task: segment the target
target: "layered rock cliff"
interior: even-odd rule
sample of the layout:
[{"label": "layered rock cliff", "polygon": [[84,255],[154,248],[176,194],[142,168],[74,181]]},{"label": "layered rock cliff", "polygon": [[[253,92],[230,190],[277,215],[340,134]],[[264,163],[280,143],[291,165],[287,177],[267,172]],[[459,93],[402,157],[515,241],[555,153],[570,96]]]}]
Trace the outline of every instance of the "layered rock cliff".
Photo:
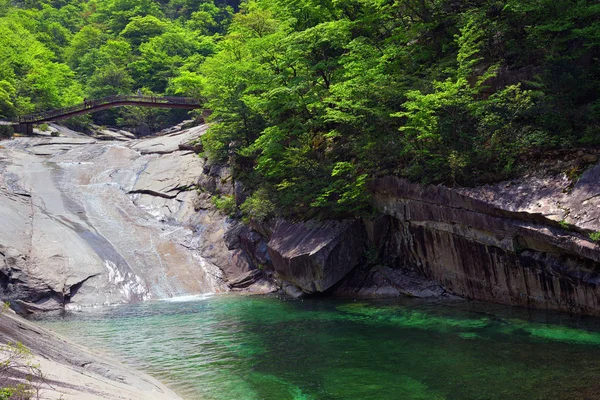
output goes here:
[{"label": "layered rock cliff", "polygon": [[[596,166],[584,173],[574,186],[564,174],[545,178],[529,177],[517,182],[469,189],[452,189],[441,186],[423,186],[393,177],[378,179],[371,183],[374,204],[382,215],[373,220],[346,221],[342,230],[328,227],[329,222],[302,224],[272,231],[269,244],[276,276],[294,285],[298,290],[286,290],[293,294],[308,294],[319,291],[341,296],[373,297],[406,295],[421,297],[456,296],[490,302],[587,314],[600,314],[600,246],[589,238],[589,234],[600,228],[599,212],[596,203],[600,195],[600,186],[596,184],[600,168]],[[545,181],[544,192],[529,191]],[[330,277],[323,286],[323,277]]]},{"label": "layered rock cliff", "polygon": [[591,314],[600,314],[600,247],[585,234],[538,213],[512,211],[445,187],[435,186],[425,187],[390,177],[374,181],[372,188],[375,204],[391,219],[386,241],[380,249],[382,259],[395,268],[416,273],[439,283],[450,292],[463,297],[506,304]]}]

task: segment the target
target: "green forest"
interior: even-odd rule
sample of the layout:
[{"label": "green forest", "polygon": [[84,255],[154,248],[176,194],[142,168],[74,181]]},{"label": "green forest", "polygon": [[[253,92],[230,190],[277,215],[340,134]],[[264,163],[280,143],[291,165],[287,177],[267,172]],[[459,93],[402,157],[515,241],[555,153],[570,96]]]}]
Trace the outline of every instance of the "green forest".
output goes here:
[{"label": "green forest", "polygon": [[[370,213],[367,183],[374,177],[392,174],[427,184],[468,185],[497,181],[516,176],[526,155],[549,149],[600,146],[600,2],[588,0],[254,0],[244,1],[150,0],[0,0],[0,118],[9,119],[33,111],[70,105],[88,98],[137,92],[187,96],[199,98],[211,114],[209,131],[202,139],[205,157],[214,162],[230,162],[236,179],[253,193],[241,205],[228,198],[217,199],[226,208],[238,207],[247,218],[260,220],[276,214],[303,218],[364,215]],[[129,126],[144,124],[160,126],[185,117],[185,113],[123,107],[69,122],[84,125],[92,120],[99,124]]]}]

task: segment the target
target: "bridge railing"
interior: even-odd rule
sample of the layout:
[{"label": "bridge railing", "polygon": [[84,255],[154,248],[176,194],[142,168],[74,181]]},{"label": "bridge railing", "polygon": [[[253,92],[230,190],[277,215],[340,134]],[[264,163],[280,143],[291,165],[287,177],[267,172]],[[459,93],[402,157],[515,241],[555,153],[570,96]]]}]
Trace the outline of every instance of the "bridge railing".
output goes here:
[{"label": "bridge railing", "polygon": [[171,104],[176,105],[200,105],[197,99],[186,97],[163,96],[131,95],[115,95],[96,99],[85,100],[83,103],[77,105],[35,113],[19,117],[19,123],[34,123],[40,121],[48,120],[54,117],[62,116],[84,110],[97,108],[99,106],[122,102],[141,103]]}]

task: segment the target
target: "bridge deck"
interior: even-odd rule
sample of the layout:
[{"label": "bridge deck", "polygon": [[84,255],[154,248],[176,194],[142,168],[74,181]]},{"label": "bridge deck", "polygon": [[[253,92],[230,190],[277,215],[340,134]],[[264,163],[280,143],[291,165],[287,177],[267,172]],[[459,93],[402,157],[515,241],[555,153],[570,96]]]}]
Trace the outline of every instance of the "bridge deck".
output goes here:
[{"label": "bridge deck", "polygon": [[56,121],[73,117],[79,115],[98,111],[110,108],[122,106],[136,106],[162,108],[180,108],[193,109],[202,107],[200,103],[197,99],[182,97],[167,97],[119,95],[115,95],[98,99],[88,100],[83,103],[74,106],[41,112],[19,117],[19,123],[24,124],[29,124]]}]

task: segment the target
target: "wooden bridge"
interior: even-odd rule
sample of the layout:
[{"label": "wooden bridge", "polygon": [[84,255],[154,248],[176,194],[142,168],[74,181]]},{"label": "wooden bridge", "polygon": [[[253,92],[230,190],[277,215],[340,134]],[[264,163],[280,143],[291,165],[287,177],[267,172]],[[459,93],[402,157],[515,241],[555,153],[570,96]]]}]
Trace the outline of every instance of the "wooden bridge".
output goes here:
[{"label": "wooden bridge", "polygon": [[124,106],[134,106],[164,108],[177,108],[194,109],[202,107],[200,102],[194,98],[166,96],[159,97],[155,96],[116,95],[98,99],[86,100],[80,104],[68,107],[35,113],[19,117],[18,124],[15,124],[15,131],[26,134],[33,134],[33,124],[48,122],[53,122],[73,117],[79,115],[99,111],[110,108]]}]

